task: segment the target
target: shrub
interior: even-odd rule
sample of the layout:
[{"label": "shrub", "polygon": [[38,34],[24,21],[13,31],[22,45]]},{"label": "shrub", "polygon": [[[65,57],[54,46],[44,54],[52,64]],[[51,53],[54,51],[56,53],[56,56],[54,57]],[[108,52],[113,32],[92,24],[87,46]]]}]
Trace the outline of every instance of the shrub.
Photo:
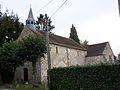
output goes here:
[{"label": "shrub", "polygon": [[101,64],[99,65],[83,66],[63,67],[65,68],[54,68],[50,70],[50,90],[81,90],[79,89],[88,90],[99,90],[97,89],[104,90],[115,90],[119,88],[120,88],[120,64]]}]

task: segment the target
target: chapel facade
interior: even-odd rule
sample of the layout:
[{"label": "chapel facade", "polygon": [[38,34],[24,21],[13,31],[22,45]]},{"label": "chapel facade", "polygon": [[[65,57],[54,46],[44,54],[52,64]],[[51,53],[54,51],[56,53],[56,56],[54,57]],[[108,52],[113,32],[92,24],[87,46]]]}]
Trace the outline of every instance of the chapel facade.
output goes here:
[{"label": "chapel facade", "polygon": [[[97,63],[101,62],[101,57],[99,61],[98,59],[100,58],[96,59],[98,60],[94,59],[98,56],[90,56],[89,53],[89,48],[86,49],[81,46],[73,40],[69,38],[67,38],[57,35],[50,33],[49,32],[50,48],[51,66],[51,68],[58,67],[66,67],[78,65],[82,65],[91,64],[93,62],[95,64],[99,64]],[[36,29],[35,26],[35,21],[33,15],[31,7],[29,13],[27,20],[26,21],[26,25],[20,35],[18,39],[19,40],[23,40],[21,39],[31,35],[35,37],[36,36],[41,36],[45,37],[46,33],[45,31]],[[29,81],[27,82],[32,82],[32,64],[29,62],[28,62],[24,64],[24,66],[19,67],[16,69],[15,78],[16,81],[20,82],[25,81],[23,82]],[[47,74],[48,66],[47,53],[45,56],[47,57],[39,59],[38,57],[38,62],[36,64],[36,82],[40,82],[40,80],[43,81],[47,81]],[[113,59],[113,55],[114,55],[111,49],[111,48],[108,48],[106,52],[106,53],[102,53],[107,55],[107,51],[109,52],[110,51],[111,59]],[[109,43],[108,46],[109,47]],[[107,56],[109,56],[108,54]],[[96,49],[97,51],[97,48]]]},{"label": "chapel facade", "polygon": [[[51,64],[51,68],[58,67],[66,67],[76,65],[84,65],[85,63],[85,57],[87,53],[86,49],[81,46],[73,40],[71,39],[60,36],[59,36],[51,33],[49,34],[50,44],[50,50]],[[22,38],[24,38],[30,35],[37,36],[35,35],[40,36],[45,36],[46,32],[41,30],[35,29],[34,20],[32,12],[32,9],[30,9],[28,17],[26,21],[26,25],[20,35],[18,39],[18,40],[22,40]],[[27,81],[32,82],[32,67],[31,63],[27,62],[29,63],[25,63],[24,66],[17,68],[15,76],[15,80],[20,82],[23,81]],[[47,55],[46,54],[46,58],[38,59],[38,62],[36,64],[37,68],[36,66],[36,82],[40,82],[40,77],[41,79],[41,81],[45,81],[47,78],[48,63],[47,59]]]}]

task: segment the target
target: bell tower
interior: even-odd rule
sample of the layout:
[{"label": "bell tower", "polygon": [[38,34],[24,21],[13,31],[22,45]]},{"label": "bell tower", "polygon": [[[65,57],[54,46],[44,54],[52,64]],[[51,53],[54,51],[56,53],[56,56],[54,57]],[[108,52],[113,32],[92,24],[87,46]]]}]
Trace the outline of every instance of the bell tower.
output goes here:
[{"label": "bell tower", "polygon": [[33,15],[31,7],[29,13],[27,20],[26,21],[26,26],[32,29],[35,29],[35,21]]}]

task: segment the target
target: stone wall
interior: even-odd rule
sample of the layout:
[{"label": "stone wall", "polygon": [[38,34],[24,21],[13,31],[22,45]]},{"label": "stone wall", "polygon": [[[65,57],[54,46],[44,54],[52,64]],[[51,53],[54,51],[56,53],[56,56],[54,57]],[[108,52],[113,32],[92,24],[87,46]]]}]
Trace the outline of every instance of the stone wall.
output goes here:
[{"label": "stone wall", "polygon": [[[51,62],[51,68],[56,67],[66,67],[75,65],[79,64],[77,65],[84,65],[85,63],[85,57],[87,52],[82,50],[75,49],[66,47],[64,45],[54,44],[50,44],[50,48]],[[36,82],[39,82],[40,80],[40,75],[41,77],[41,81],[46,81],[47,79],[47,74],[48,66],[47,55],[45,55],[45,60],[44,58],[40,59],[39,58],[37,63],[36,70]],[[23,81],[24,81],[24,68],[27,68],[28,70],[28,81],[31,82],[32,82],[32,67],[31,63],[25,63],[23,67],[21,67],[17,68],[15,76],[15,80],[20,82]],[[33,36],[38,32],[34,31],[34,33],[30,30],[26,27],[25,27],[18,39],[18,40],[22,40],[20,39],[24,38],[29,35],[33,35]]]},{"label": "stone wall", "polygon": [[86,61],[85,59],[86,64],[98,64],[102,62],[102,63],[109,62],[114,62],[114,55],[112,50],[109,44],[109,42],[104,49],[103,53],[101,54],[103,55],[94,56],[86,57]]},{"label": "stone wall", "polygon": [[[84,65],[85,63],[85,61],[86,51],[76,50],[77,49],[72,49],[65,47],[57,45],[51,44],[50,46],[51,62],[51,68],[56,67],[66,67],[76,65]],[[40,82],[40,74],[41,76],[41,81],[46,81],[47,79],[47,73],[48,67],[47,56],[45,56],[46,58],[39,59],[36,66],[37,66],[36,69],[36,82]],[[23,81],[24,81],[24,68],[28,68],[28,81],[31,82],[32,82],[32,67],[31,63],[25,63],[23,67],[21,67],[17,68],[17,70],[15,76],[15,80],[20,82]]]},{"label": "stone wall", "polygon": [[[85,59],[86,51],[79,50],[70,48],[64,47],[57,45],[51,45],[51,58],[52,62],[51,60],[52,66],[53,67],[65,67],[75,65],[79,64],[77,65],[81,65],[85,64]],[[58,51],[56,54],[56,48],[57,50],[58,48],[57,52]]]},{"label": "stone wall", "polygon": [[107,44],[104,50],[103,54],[108,62],[114,62],[114,55],[112,50],[109,44]]},{"label": "stone wall", "polygon": [[96,56],[86,57],[85,63],[88,65],[91,64],[91,65],[94,64],[104,63],[106,61],[104,57],[102,56],[104,55],[98,55],[100,56]]},{"label": "stone wall", "polygon": [[[20,35],[18,38],[18,40],[20,40],[26,37],[27,36],[31,35],[32,36],[36,36],[33,32],[33,31],[32,31],[25,26]],[[37,33],[35,30],[34,31],[35,32]]]},{"label": "stone wall", "polygon": [[[51,44],[50,47],[51,61],[51,68],[56,67],[66,67],[75,65],[79,64],[77,65],[84,65],[85,63],[85,61],[86,51],[79,50],[73,49],[72,49],[65,47],[57,45]],[[41,69],[42,67],[41,71],[42,81],[46,80],[47,74],[48,64],[46,58],[44,61],[43,59],[41,66],[42,64]]]}]

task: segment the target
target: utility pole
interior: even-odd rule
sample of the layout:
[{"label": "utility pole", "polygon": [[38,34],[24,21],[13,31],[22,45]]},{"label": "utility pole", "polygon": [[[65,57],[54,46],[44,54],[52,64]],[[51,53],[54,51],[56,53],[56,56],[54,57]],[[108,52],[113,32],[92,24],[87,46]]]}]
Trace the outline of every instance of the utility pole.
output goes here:
[{"label": "utility pole", "polygon": [[45,14],[45,20],[44,18],[45,22],[45,26],[46,34],[46,38],[47,50],[47,54],[48,66],[48,90],[49,90],[50,77],[51,62],[50,53],[49,38],[49,25],[48,27],[49,20],[47,14]]},{"label": "utility pole", "polygon": [[2,17],[1,7],[1,3],[0,6],[0,17]]},{"label": "utility pole", "polygon": [[118,0],[118,4],[119,14],[120,17],[120,0]]}]

